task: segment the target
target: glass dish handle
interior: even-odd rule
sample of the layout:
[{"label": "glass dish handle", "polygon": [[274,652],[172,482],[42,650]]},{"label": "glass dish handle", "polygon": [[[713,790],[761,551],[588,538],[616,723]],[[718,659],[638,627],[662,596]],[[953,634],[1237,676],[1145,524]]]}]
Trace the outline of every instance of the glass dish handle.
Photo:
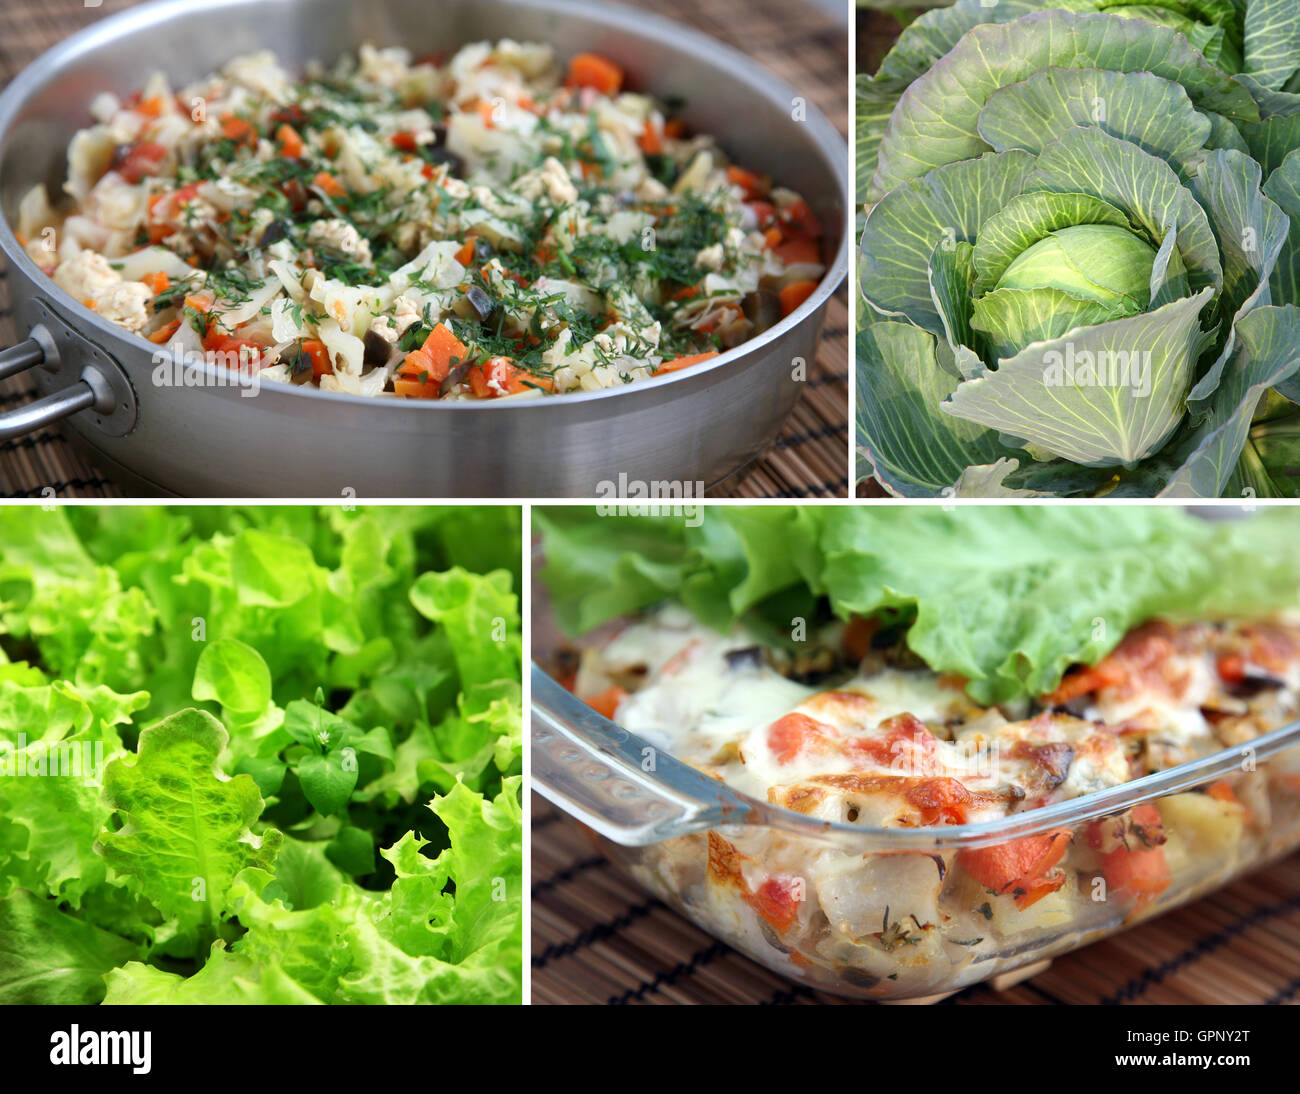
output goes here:
[{"label": "glass dish handle", "polygon": [[752,822],[753,805],[726,787],[617,726],[580,701],[535,664],[531,666],[532,722],[531,776],[534,788],[546,799],[607,839],[624,846],[643,846],[717,826]]}]

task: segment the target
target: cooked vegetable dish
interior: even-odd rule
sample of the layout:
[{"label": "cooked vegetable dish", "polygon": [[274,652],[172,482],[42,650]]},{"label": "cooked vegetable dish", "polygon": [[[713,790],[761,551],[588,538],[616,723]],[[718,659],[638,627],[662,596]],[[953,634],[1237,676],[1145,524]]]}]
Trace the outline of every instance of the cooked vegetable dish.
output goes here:
[{"label": "cooked vegetable dish", "polygon": [[835,625],[794,654],[764,642],[741,624],[722,634],[671,603],[627,625],[607,642],[586,648],[568,684],[590,705],[655,746],[754,797],[819,820],[873,828],[939,827],[995,820],[1089,794],[1229,748],[1244,747],[1241,773],[1076,826],[971,849],[863,854],[863,846],[816,843],[769,828],[728,829],[684,838],[656,845],[634,870],[653,890],[684,901],[722,935],[796,973],[817,964],[863,987],[894,993],[902,976],[911,995],[981,978],[1007,956],[1040,945],[1049,953],[1064,930],[1077,937],[1101,914],[1134,920],[1178,901],[1285,838],[1295,839],[1300,818],[1300,760],[1294,749],[1257,768],[1249,760],[1249,742],[1300,717],[1300,623],[1238,621],[1173,624],[1157,620],[1135,628],[1097,665],[1072,668],[1051,694],[990,707],[972,701],[962,677],[932,671],[873,618]]},{"label": "cooked vegetable dish", "polygon": [[173,351],[269,380],[359,395],[454,400],[523,397],[611,388],[699,364],[763,331],[809,299],[823,273],[819,223],[802,197],[729,160],[710,136],[690,133],[672,105],[626,89],[623,70],[608,58],[585,52],[562,62],[549,46],[502,40],[469,44],[450,57],[414,58],[405,50],[362,47],[358,56],[291,75],[269,51],[236,58],[218,73],[175,91],[159,73],[126,99],[102,92],[90,106],[96,123],[74,136],[68,153],[67,207],[37,186],[20,204],[20,239],[30,256],[68,293],[112,322]]}]

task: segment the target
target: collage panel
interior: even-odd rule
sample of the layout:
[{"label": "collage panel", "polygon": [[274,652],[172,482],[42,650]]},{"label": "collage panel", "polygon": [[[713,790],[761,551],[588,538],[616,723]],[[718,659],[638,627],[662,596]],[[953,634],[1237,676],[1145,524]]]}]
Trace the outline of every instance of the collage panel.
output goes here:
[{"label": "collage panel", "polygon": [[780,506],[711,506],[687,515],[535,506],[532,618],[532,999],[535,1004],[723,1003],[1196,1004],[1290,1002],[1294,997],[1300,742],[1300,514],[1293,508],[1191,512],[1172,506]]},{"label": "collage panel", "polygon": [[859,223],[855,412],[858,492],[866,496],[992,498],[1295,498],[1300,492],[1296,442],[1300,382],[1300,6],[1287,0],[955,0],[943,4],[858,0],[854,176]]},{"label": "collage panel", "polygon": [[846,12],[830,1],[657,0],[631,8],[589,0],[384,0],[361,7],[352,0],[177,0],[80,4],[47,20],[26,18],[40,0],[13,0],[0,13],[0,240],[13,341],[0,357],[0,435],[18,443],[0,455],[0,489],[13,496],[502,498],[634,496],[847,496],[849,206]]},{"label": "collage panel", "polygon": [[[526,1006],[871,1006],[868,1051],[920,1056],[925,1076],[1008,1055],[1017,1074],[1089,1081],[1286,1065],[1287,1006],[1300,1003],[1300,2],[1276,0],[5,0],[0,6],[0,1008],[0,1050],[17,1081],[246,1075],[327,1081],[510,1080],[524,1058],[496,1020],[432,1035],[425,1006],[493,1006],[527,1024]],[[215,1024],[189,1018],[188,1006],[277,1008]],[[963,1006],[962,1022],[918,1024],[912,1006]],[[1060,1005],[1085,1006],[1084,1034],[1063,1041]]]},{"label": "collage panel", "polygon": [[0,1005],[71,1006],[518,1004],[523,994],[520,510],[516,507],[445,508],[30,506],[0,511]]}]

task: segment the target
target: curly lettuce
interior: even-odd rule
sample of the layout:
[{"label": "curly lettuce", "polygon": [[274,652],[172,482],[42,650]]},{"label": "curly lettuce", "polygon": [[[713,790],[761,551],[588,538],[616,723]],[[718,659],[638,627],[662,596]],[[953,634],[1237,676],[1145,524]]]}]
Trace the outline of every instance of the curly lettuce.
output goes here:
[{"label": "curly lettuce", "polygon": [[9,511],[0,527],[0,1003],[509,1003],[522,995],[520,510],[510,507],[393,509],[116,507]]}]

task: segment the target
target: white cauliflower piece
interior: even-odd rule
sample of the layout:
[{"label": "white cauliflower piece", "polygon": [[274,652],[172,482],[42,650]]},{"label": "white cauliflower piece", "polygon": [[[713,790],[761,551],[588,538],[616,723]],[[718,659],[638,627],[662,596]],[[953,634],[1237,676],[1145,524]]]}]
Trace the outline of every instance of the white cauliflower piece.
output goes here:
[{"label": "white cauliflower piece", "polygon": [[222,74],[233,83],[249,90],[260,93],[277,102],[286,101],[291,84],[291,78],[279,64],[274,53],[270,51],[261,51],[233,59],[222,70]]},{"label": "white cauliflower piece", "polygon": [[312,223],[308,233],[307,240],[310,245],[325,247],[349,258],[361,265],[372,265],[372,257],[369,242],[362,237],[354,225],[342,219],[335,218]]},{"label": "white cauliflower piece", "polygon": [[92,300],[122,281],[121,275],[113,269],[104,256],[91,250],[82,250],[72,257],[60,263],[54,275],[54,282],[79,301]]},{"label": "white cauliflower piece", "polygon": [[138,281],[121,281],[108,287],[93,298],[95,310],[106,319],[134,333],[142,331],[149,319],[147,304],[153,295],[149,287]]},{"label": "white cauliflower piece", "polygon": [[578,191],[563,164],[556,157],[548,156],[541,166],[526,173],[515,182],[514,188],[517,193],[530,201],[536,201],[545,195],[556,207],[574,204],[578,199]]}]

